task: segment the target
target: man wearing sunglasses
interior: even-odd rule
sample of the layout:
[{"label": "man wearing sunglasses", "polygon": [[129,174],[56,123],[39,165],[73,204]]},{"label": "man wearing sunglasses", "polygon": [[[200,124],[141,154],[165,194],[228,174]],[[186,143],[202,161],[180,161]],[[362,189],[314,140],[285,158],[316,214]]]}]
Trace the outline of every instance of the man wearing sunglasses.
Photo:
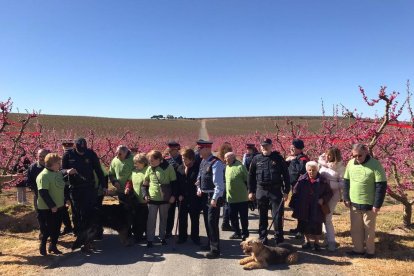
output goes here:
[{"label": "man wearing sunglasses", "polygon": [[384,169],[378,160],[371,157],[366,146],[362,144],[355,144],[352,148],[352,157],[347,166],[344,176],[344,203],[350,209],[351,225],[351,235],[354,247],[352,251],[346,253],[350,256],[363,256],[366,258],[373,258],[375,253],[375,231],[376,217],[384,201],[387,185],[386,175]]}]

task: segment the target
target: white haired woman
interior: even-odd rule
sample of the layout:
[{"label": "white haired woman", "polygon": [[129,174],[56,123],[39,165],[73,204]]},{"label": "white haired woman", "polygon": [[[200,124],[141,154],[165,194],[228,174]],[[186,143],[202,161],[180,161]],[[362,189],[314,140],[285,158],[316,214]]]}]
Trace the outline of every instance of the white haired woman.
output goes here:
[{"label": "white haired woman", "polygon": [[[293,190],[292,200],[290,205],[293,209],[293,217],[298,219],[298,227],[301,233],[304,233],[306,241],[301,247],[305,249],[311,249],[316,251],[320,250],[319,240],[322,233],[322,224],[325,220],[326,213],[330,213],[326,209],[328,203],[332,196],[332,191],[326,179],[319,172],[319,168],[318,163],[314,161],[306,162],[306,174],[302,175],[299,179]],[[311,242],[313,239],[313,245]]]},{"label": "white haired woman", "polygon": [[326,233],[326,237],[327,247],[329,251],[336,251],[335,233],[334,226],[332,220],[334,210],[341,197],[341,192],[344,185],[343,178],[345,170],[345,167],[342,161],[341,153],[339,149],[335,147],[330,147],[324,154],[320,156],[318,161],[320,168],[319,173],[327,179],[332,190],[333,195],[328,204],[330,211],[326,218],[324,225],[324,232]]}]

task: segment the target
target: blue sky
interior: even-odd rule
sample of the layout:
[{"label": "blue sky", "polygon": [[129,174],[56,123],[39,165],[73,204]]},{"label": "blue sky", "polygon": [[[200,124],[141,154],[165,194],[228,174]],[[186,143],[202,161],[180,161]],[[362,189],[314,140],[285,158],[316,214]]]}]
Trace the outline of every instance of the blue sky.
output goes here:
[{"label": "blue sky", "polygon": [[358,85],[362,85],[370,96],[375,96],[382,84],[405,95],[407,79],[414,80],[414,1],[342,0],[311,1],[275,0],[186,0],[108,1],[104,0],[64,1],[28,1],[0,0],[0,101],[10,97],[20,110],[31,109],[41,110],[45,114],[58,114],[137,118],[145,118],[155,114],[170,114],[191,117],[284,115],[321,115],[321,97],[328,111],[332,110],[332,105],[341,103],[351,108],[356,108],[368,115],[374,114],[375,109],[366,109],[358,90]]}]

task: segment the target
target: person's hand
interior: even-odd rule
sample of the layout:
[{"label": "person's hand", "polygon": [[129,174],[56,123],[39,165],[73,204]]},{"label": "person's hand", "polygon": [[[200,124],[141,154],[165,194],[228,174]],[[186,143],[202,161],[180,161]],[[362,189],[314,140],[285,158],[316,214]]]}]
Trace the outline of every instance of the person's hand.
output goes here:
[{"label": "person's hand", "polygon": [[199,188],[199,190],[197,190],[197,196],[200,197],[202,196],[202,192]]},{"label": "person's hand", "polygon": [[178,199],[180,202],[183,201],[184,198],[181,194]]},{"label": "person's hand", "polygon": [[119,181],[115,181],[113,185],[118,191],[120,189],[120,185]]},{"label": "person's hand", "polygon": [[144,199],[146,202],[147,204],[149,201],[149,196],[145,196]]},{"label": "person's hand", "polygon": [[175,200],[175,196],[171,196],[169,202],[171,204],[175,203],[176,199]]},{"label": "person's hand", "polygon": [[323,205],[323,200],[321,197],[318,201],[319,206],[320,205]]},{"label": "person's hand", "polygon": [[283,194],[283,198],[285,202],[288,200],[288,194]]},{"label": "person's hand", "polygon": [[293,156],[288,156],[286,159],[287,162],[291,161],[297,157]]},{"label": "person's hand", "polygon": [[374,214],[378,214],[380,210],[380,208],[373,207],[372,210],[374,213]]},{"label": "person's hand", "polygon": [[125,188],[125,192],[124,190],[125,195],[129,194],[130,190],[129,188]]},{"label": "person's hand", "polygon": [[255,199],[255,194],[253,193],[249,193],[248,197],[249,199],[249,201],[254,201]]},{"label": "person's hand", "polygon": [[213,199],[212,199],[210,203],[211,206],[215,208],[216,206],[217,208],[217,201]]},{"label": "person's hand", "polygon": [[68,169],[67,172],[70,176],[71,175],[77,174],[77,170],[74,168],[70,168],[72,169]]},{"label": "person's hand", "polygon": [[56,206],[51,208],[52,213],[56,213],[58,209]]},{"label": "person's hand", "polygon": [[67,206],[65,207],[69,207],[70,206],[70,202],[71,201],[67,200],[65,205]]},{"label": "person's hand", "polygon": [[350,202],[348,201],[344,201],[344,205],[348,208],[350,208]]}]

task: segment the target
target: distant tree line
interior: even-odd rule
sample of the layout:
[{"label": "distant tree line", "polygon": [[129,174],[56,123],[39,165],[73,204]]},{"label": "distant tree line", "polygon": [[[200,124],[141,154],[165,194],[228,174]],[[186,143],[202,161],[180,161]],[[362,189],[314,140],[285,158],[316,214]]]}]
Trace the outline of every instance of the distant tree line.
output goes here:
[{"label": "distant tree line", "polygon": [[186,118],[182,116],[176,117],[172,115],[166,115],[164,118],[164,115],[155,115],[151,116],[151,119],[162,120],[185,120],[183,119],[188,120],[197,120],[194,118]]}]

